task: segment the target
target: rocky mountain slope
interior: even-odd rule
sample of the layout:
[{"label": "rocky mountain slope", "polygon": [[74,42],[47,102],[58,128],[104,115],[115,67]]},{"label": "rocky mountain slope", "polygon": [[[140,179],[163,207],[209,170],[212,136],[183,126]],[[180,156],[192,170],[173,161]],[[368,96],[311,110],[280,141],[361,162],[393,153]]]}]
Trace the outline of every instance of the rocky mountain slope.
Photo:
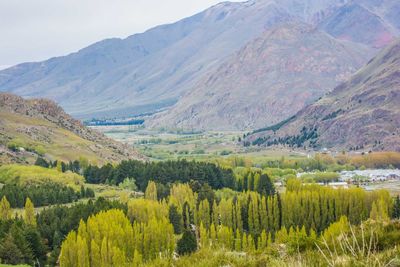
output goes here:
[{"label": "rocky mountain slope", "polygon": [[[385,10],[380,9],[380,5],[382,5],[382,1],[352,1],[338,9],[325,19],[318,24],[318,28],[326,32],[336,38],[360,43],[377,48],[381,48],[392,42],[399,33],[399,27],[391,24],[389,16],[386,9],[400,8],[399,2],[395,7],[394,1],[388,2],[384,6]],[[397,15],[400,15],[399,9]]]},{"label": "rocky mountain slope", "polygon": [[44,99],[36,99],[26,100],[16,95],[5,93],[0,93],[0,162],[4,163],[13,162],[31,162],[39,155],[44,156],[50,160],[60,159],[65,161],[79,159],[79,157],[84,157],[93,162],[100,163],[111,161],[119,161],[123,159],[134,158],[142,158],[133,149],[121,144],[106,137],[102,134],[87,128],[67,114],[57,105],[52,101]]},{"label": "rocky mountain slope", "polygon": [[231,57],[216,70],[202,80],[170,110],[164,114],[161,114],[147,124],[154,127],[173,125],[180,128],[213,129],[225,130],[246,129],[255,129],[270,124],[276,123],[287,117],[292,115],[308,104],[316,100],[348,77],[364,64],[368,50],[362,47],[354,48],[354,44],[339,41],[307,24],[296,22],[278,26],[266,32]]},{"label": "rocky mountain slope", "polygon": [[394,150],[400,151],[400,40],[385,49],[346,82],[337,87],[330,93],[316,102],[303,109],[294,116],[278,124],[256,131],[248,136],[244,142],[262,145],[273,145],[283,144],[301,147],[334,147],[335,149]]},{"label": "rocky mountain slope", "polygon": [[[205,81],[204,77],[213,72],[231,55],[264,32],[283,22],[298,21],[307,23],[340,38],[363,43],[370,47],[382,46],[397,34],[400,26],[399,5],[395,0],[352,0],[368,11],[359,18],[357,13],[352,13],[348,16],[340,16],[342,10],[350,0],[251,0],[246,2],[224,2],[191,17],[173,24],[160,26],[140,34],[136,34],[124,39],[111,39],[102,41],[67,56],[55,58],[42,62],[21,64],[0,72],[0,91],[12,92],[25,97],[45,97],[55,100],[69,113],[79,118],[123,116],[155,111],[173,105],[185,94],[195,89],[200,80]],[[370,37],[373,31],[360,31],[363,27],[353,27],[354,20],[373,29],[383,29],[387,36],[379,37]]]}]

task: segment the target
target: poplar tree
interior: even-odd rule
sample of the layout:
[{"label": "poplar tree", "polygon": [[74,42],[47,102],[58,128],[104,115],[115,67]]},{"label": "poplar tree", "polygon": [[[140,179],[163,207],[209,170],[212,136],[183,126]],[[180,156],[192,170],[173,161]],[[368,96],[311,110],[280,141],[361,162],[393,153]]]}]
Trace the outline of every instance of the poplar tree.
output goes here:
[{"label": "poplar tree", "polygon": [[242,240],[241,235],[238,229],[235,232],[235,242],[234,249],[237,251],[241,251],[242,249],[241,242]]},{"label": "poplar tree", "polygon": [[24,212],[24,219],[25,223],[29,225],[36,226],[36,221],[34,209],[34,206],[30,198],[27,198],[26,200]]},{"label": "poplar tree", "polygon": [[4,195],[0,202],[0,220],[7,220],[11,219],[12,215],[12,212],[10,204],[5,196]]},{"label": "poplar tree", "polygon": [[152,200],[157,201],[157,187],[155,182],[151,181],[149,181],[149,182],[146,189],[145,194],[145,198],[149,200]]},{"label": "poplar tree", "polygon": [[205,199],[201,201],[199,205],[197,217],[198,222],[197,225],[200,225],[200,223],[203,223],[204,227],[206,227],[208,230],[210,226],[210,208],[209,203],[207,199]]}]

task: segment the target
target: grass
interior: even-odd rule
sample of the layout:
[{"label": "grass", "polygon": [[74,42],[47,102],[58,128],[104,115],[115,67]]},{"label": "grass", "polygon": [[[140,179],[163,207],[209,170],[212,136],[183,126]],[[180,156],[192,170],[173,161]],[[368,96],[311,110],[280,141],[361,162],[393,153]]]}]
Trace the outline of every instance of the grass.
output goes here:
[{"label": "grass", "polygon": [[78,191],[84,183],[84,178],[77,174],[70,172],[63,173],[58,171],[57,169],[49,169],[38,166],[28,166],[13,164],[7,165],[0,166],[0,183],[7,184],[17,184],[21,185],[34,184],[50,181],[61,184],[69,186]]},{"label": "grass", "polygon": [[356,237],[354,226],[350,225],[350,234],[343,233],[337,238],[333,247],[328,245],[328,242],[323,238],[322,244],[316,244],[321,256],[324,258],[326,265],[331,267],[340,266],[400,266],[399,248],[394,247],[393,249],[379,251],[377,247],[378,239],[377,230],[373,227],[369,227],[369,230],[365,229],[363,225],[361,225],[361,239]]},{"label": "grass", "polygon": [[[87,158],[91,162],[103,162],[103,157],[95,153],[92,148],[97,144],[82,138],[74,133],[62,128],[55,124],[43,119],[33,118],[12,113],[5,112],[1,112],[0,117],[0,123],[5,126],[0,132],[0,144],[10,147],[20,147],[38,154],[44,154],[53,160],[58,159],[63,161],[76,160],[79,156]],[[28,162],[32,163],[36,157],[33,155],[26,154]]]}]

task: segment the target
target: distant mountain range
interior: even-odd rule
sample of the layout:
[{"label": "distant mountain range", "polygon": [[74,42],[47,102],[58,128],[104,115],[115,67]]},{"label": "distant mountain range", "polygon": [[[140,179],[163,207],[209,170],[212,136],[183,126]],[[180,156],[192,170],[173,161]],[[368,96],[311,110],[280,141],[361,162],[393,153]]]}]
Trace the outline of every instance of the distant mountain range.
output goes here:
[{"label": "distant mountain range", "polygon": [[110,39],[99,42],[70,55],[36,63],[25,63],[0,71],[0,91],[5,91],[28,97],[45,97],[55,100],[69,113],[78,118],[120,117],[167,110],[147,123],[152,126],[191,127],[206,129],[248,129],[275,122],[296,112],[330,90],[372,57],[378,48],[382,48],[400,34],[400,2],[395,0],[282,0],[278,1],[264,0],[253,0],[248,2],[221,3],[191,17],[172,24],[159,26],[140,34],[136,34],[124,39]]},{"label": "distant mountain range", "polygon": [[18,96],[7,93],[0,93],[0,164],[17,162],[18,163],[33,163],[39,155],[50,160],[61,160],[67,162],[70,160],[78,160],[81,156],[95,164],[99,164],[107,162],[116,162],[126,159],[138,159],[143,158],[139,154],[130,147],[126,146],[108,138],[102,134],[87,128],[64,112],[61,108],[52,101],[44,99],[36,99],[26,100]]},{"label": "distant mountain range", "polygon": [[232,130],[233,129],[254,129],[278,122],[292,115],[308,104],[316,100],[352,74],[365,63],[365,57],[369,50],[358,47],[349,46],[306,24],[297,22],[276,27],[266,32],[229,58],[216,70],[202,80],[171,109],[156,116],[148,125],[155,127],[173,125],[180,128]]},{"label": "distant mountain range", "polygon": [[293,147],[323,147],[349,150],[395,150],[400,151],[400,40],[385,49],[347,81],[336,87],[333,91],[316,102],[299,111],[296,115],[277,124],[254,132],[245,138],[245,143],[264,146],[279,145],[289,145]]}]

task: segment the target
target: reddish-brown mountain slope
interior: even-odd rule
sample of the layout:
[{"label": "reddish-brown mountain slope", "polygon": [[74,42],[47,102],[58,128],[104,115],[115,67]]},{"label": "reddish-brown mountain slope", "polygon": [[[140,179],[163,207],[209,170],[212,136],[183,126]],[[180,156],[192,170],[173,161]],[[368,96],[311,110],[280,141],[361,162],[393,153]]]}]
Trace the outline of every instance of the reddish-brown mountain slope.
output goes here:
[{"label": "reddish-brown mountain slope", "polygon": [[400,151],[400,40],[385,49],[346,82],[335,88],[332,92],[315,103],[303,109],[292,118],[277,125],[259,130],[247,137],[246,141],[258,144],[270,145],[279,143],[300,146],[331,147],[349,149],[395,150]]},{"label": "reddish-brown mountain slope", "polygon": [[185,128],[229,130],[236,129],[253,129],[278,122],[287,117],[292,115],[327,92],[346,79],[367,61],[368,54],[367,50],[360,47],[354,48],[354,44],[349,45],[345,42],[338,41],[327,34],[303,23],[290,23],[275,28],[266,32],[259,38],[251,42],[231,57],[219,67],[217,71],[211,73],[202,80],[170,110],[166,114],[161,114],[148,124],[155,127],[160,126],[172,126]]}]

